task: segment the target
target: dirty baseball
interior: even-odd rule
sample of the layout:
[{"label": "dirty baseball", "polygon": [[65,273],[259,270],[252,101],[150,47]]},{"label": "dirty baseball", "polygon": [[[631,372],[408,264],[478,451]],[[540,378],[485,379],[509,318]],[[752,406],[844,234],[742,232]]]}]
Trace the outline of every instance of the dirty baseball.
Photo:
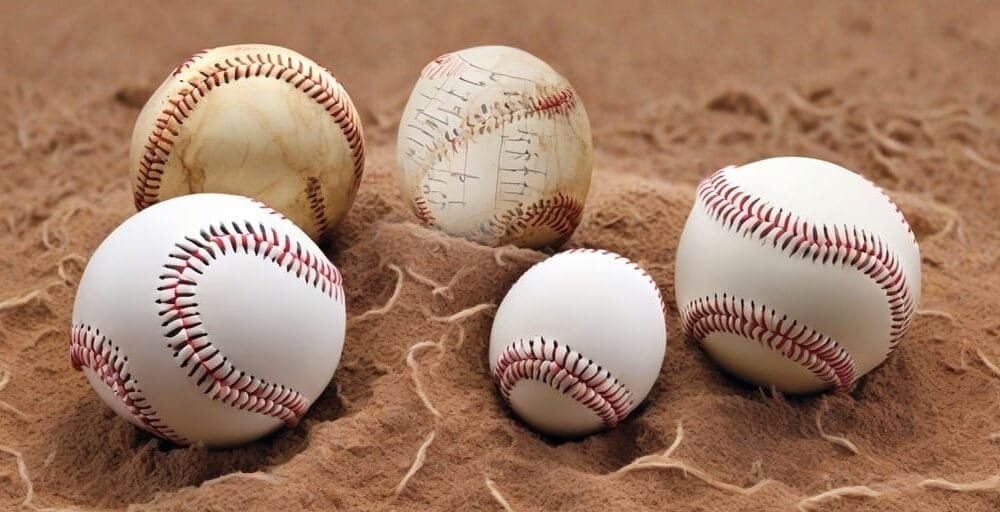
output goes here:
[{"label": "dirty baseball", "polygon": [[397,145],[398,177],[401,193],[419,220],[427,226],[493,246],[509,244],[535,248],[565,243],[579,224],[590,183],[592,158],[590,125],[582,100],[567,80],[538,58],[514,47],[486,46],[457,51],[437,57],[423,69],[401,117]]},{"label": "dirty baseball", "polygon": [[328,70],[306,57],[288,49],[270,45],[246,44],[209,49],[196,53],[175,68],[148,100],[135,123],[128,157],[135,207],[140,210],[165,199],[191,193],[208,192],[237,194],[263,201],[287,216],[315,240],[324,236],[340,222],[352,204],[365,167],[364,143],[360,118],[347,92]]}]

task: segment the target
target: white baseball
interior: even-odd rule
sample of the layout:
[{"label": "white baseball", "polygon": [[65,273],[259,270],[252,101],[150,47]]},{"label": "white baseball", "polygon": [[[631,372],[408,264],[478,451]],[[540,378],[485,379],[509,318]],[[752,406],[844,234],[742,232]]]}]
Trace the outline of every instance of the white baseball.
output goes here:
[{"label": "white baseball", "polygon": [[438,57],[423,69],[406,106],[399,127],[397,150],[401,194],[424,224],[489,245],[513,244],[528,247],[559,245],[569,238],[579,223],[590,182],[592,163],[592,142],[588,117],[581,100],[568,81],[543,61],[521,50],[500,46],[485,46],[466,49]]},{"label": "white baseball", "polygon": [[514,284],[501,303],[493,323],[489,353],[491,372],[503,396],[517,415],[537,430],[554,436],[577,437],[616,426],[646,398],[658,375],[664,358],[667,336],[662,296],[657,285],[648,274],[628,259],[608,251],[580,249],[560,253],[532,267]]},{"label": "white baseball", "polygon": [[112,232],[93,254],[81,279],[74,306],[70,354],[75,367],[83,370],[95,391],[119,415],[138,426],[177,444],[203,443],[208,446],[229,446],[252,441],[284,425],[294,426],[328,384],[338,364],[345,335],[345,305],[340,274],[308,236],[287,219],[262,204],[236,195],[194,194],[166,201],[137,213]]},{"label": "white baseball", "polygon": [[700,342],[708,354],[726,370],[745,381],[791,393],[810,393],[830,387],[845,388],[883,362],[907,332],[921,293],[920,256],[916,241],[902,214],[881,189],[860,176],[834,164],[810,158],[781,157],[723,169],[702,181],[678,247],[675,268],[676,300],[687,332]]},{"label": "white baseball", "polygon": [[364,143],[359,116],[348,94],[326,69],[292,50],[271,45],[247,44],[203,50],[180,64],[155,91],[139,115],[132,133],[129,162],[135,205],[138,211],[164,199],[192,193],[209,192],[238,194],[260,200],[280,211],[316,240],[336,225],[348,211],[360,184],[364,167]]}]

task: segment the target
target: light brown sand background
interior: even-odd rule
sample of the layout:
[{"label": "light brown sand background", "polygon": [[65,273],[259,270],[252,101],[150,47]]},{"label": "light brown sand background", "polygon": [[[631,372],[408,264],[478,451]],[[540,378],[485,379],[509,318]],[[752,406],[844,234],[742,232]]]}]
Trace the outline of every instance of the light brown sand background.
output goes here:
[{"label": "light brown sand background", "polygon": [[[993,2],[832,2],[801,8],[798,2],[641,4],[516,2],[486,4],[293,2],[273,4],[4,2],[0,2],[0,434],[0,510],[53,506],[87,510],[503,510],[491,486],[512,510],[793,510],[804,499],[841,486],[877,496],[803,502],[816,510],[983,511],[1000,509],[1000,256],[1000,6]],[[362,112],[371,157],[358,200],[326,252],[345,274],[350,324],[342,366],[301,427],[236,450],[172,449],[114,416],[67,361],[71,301],[86,258],[114,227],[133,213],[125,170],[128,138],[141,103],[175,64],[197,49],[240,42],[266,42],[294,48],[335,71]],[[510,416],[485,371],[491,311],[487,308],[452,323],[442,318],[479,304],[497,303],[517,276],[544,253],[509,250],[497,252],[419,228],[399,197],[393,175],[397,118],[422,65],[442,52],[489,42],[516,45],[544,58],[571,80],[590,111],[596,147],[593,185],[582,225],[567,247],[601,247],[638,260],[652,273],[668,300],[668,358],[647,403],[619,428],[578,442],[555,443],[538,436]],[[920,314],[898,351],[850,392],[784,400],[745,386],[720,374],[694,343],[681,336],[673,294],[673,252],[699,178],[723,166],[785,153],[821,157],[860,171],[890,192],[914,227],[923,254],[924,296]],[[663,465],[689,464],[693,473],[669,467],[612,474],[638,457],[665,451],[673,442],[680,423],[684,439]],[[704,483],[697,475],[743,488],[771,479],[749,495]],[[433,432],[418,470],[397,496],[396,488]],[[825,432],[852,442],[858,453],[819,432],[817,416]],[[389,311],[379,314],[400,281],[401,292]],[[416,377],[438,416],[415,393]],[[934,478],[965,485],[963,493]]]}]

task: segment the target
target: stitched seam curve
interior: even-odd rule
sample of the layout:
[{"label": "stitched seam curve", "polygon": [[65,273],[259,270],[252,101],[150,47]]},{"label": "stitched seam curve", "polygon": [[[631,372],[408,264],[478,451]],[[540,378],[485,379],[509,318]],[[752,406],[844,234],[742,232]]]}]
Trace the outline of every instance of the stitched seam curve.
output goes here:
[{"label": "stitched seam curve", "polygon": [[307,184],[305,191],[313,217],[321,234],[328,228],[328,219],[325,214],[325,202],[323,197],[322,188],[319,179],[311,176],[306,179]]},{"label": "stitched seam curve", "polygon": [[466,67],[466,61],[458,55],[454,53],[448,53],[440,56],[431,61],[421,72],[421,76],[426,79],[447,78],[460,74]]},{"label": "stitched seam curve", "polygon": [[775,207],[759,197],[753,197],[728,180],[725,173],[733,167],[721,170],[702,181],[698,189],[698,196],[711,218],[721,223],[728,229],[746,237],[752,237],[769,244],[791,258],[797,257],[825,265],[847,265],[868,277],[883,291],[889,304],[890,318],[889,352],[895,348],[909,327],[915,306],[912,295],[898,258],[880,238],[856,226],[819,224],[811,223],[785,209]]},{"label": "stitched seam curve", "polygon": [[580,221],[583,209],[583,205],[576,199],[559,192],[555,197],[540,200],[527,206],[519,206],[495,217],[492,223],[493,229],[504,239],[512,239],[521,237],[526,229],[531,228],[546,227],[558,233],[564,241],[569,238]]},{"label": "stitched seam curve", "polygon": [[528,340],[518,340],[506,347],[498,356],[493,375],[505,400],[509,403],[512,389],[519,381],[527,379],[543,382],[582,404],[599,416],[607,427],[613,428],[630,413],[634,405],[631,392],[608,371],[569,347],[556,341],[537,336]]},{"label": "stitched seam curve", "polygon": [[272,208],[264,203],[252,198],[247,198],[254,204],[267,213],[278,217],[283,220],[288,220],[286,216],[280,212],[277,211]]},{"label": "stitched seam curve", "polygon": [[576,108],[578,100],[572,87],[567,84],[552,93],[541,96],[523,96],[517,99],[494,103],[493,108],[489,113],[473,112],[466,116],[459,127],[445,133],[443,138],[428,143],[428,151],[415,172],[421,178],[434,163],[442,161],[447,156],[456,154],[459,148],[473,140],[477,136],[487,134],[499,129],[505,125],[526,119],[540,117],[553,118],[559,115],[567,115]]},{"label": "stitched seam curve", "polygon": [[206,54],[211,50],[208,49],[204,49],[193,54],[178,65],[171,74],[171,76],[177,76],[183,72],[191,67],[196,62],[203,59]]},{"label": "stitched seam curve", "polygon": [[189,440],[178,434],[160,419],[155,409],[144,395],[137,380],[133,378],[129,371],[128,357],[111,340],[89,325],[74,324],[71,329],[70,356],[71,363],[76,370],[80,370],[84,367],[90,368],[100,381],[104,383],[121,402],[133,417],[150,432],[181,445],[190,444]]},{"label": "stitched seam curve", "polygon": [[185,237],[184,242],[174,244],[178,251],[171,254],[169,262],[164,265],[165,272],[160,277],[158,305],[164,334],[181,368],[188,369],[187,378],[207,396],[239,409],[277,417],[290,426],[296,425],[309,407],[309,400],[297,391],[246,373],[236,367],[213,345],[200,317],[197,300],[198,279],[213,262],[228,254],[252,254],[271,262],[335,300],[343,299],[342,278],[338,270],[323,258],[312,254],[288,236],[279,234],[276,229],[246,222],[242,225],[232,222],[212,226],[198,235]]},{"label": "stitched seam curve", "polygon": [[[327,111],[340,128],[346,139],[352,155],[354,179],[352,195],[359,187],[364,168],[364,142],[357,114],[339,83],[335,81],[329,83],[323,72],[296,59],[279,54],[257,53],[228,58],[213,65],[210,72],[200,70],[201,80],[189,82],[191,87],[168,99],[169,105],[160,113],[146,142],[140,160],[134,200],[136,208],[140,210],[157,202],[162,174],[171,153],[174,138],[179,136],[181,127],[202,98],[216,88],[242,79],[261,76],[285,81],[309,96]],[[200,59],[205,51],[190,58],[174,71],[178,73]]]},{"label": "stitched seam curve", "polygon": [[415,214],[422,224],[426,226],[431,227],[435,225],[435,218],[428,205],[427,199],[420,195],[419,197],[414,198],[414,208]]},{"label": "stitched seam curve", "polygon": [[721,298],[717,295],[699,298],[689,302],[681,313],[685,329],[695,337],[703,342],[708,335],[719,332],[731,333],[758,342],[763,346],[803,366],[825,383],[844,389],[857,379],[857,367],[854,358],[832,338],[807,327],[765,305],[723,294]]}]

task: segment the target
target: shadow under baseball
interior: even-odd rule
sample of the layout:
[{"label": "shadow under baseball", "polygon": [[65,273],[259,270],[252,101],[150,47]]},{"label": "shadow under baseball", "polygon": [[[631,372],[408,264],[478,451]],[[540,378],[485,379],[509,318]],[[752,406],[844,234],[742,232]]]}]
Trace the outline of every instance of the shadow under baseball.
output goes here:
[{"label": "shadow under baseball", "polygon": [[[118,507],[149,502],[158,494],[171,492],[185,487],[198,486],[204,482],[230,473],[263,471],[287,461],[308,447],[310,427],[319,422],[334,421],[345,416],[345,407],[336,391],[337,381],[336,377],[312,406],[301,424],[294,428],[283,428],[255,442],[239,447],[224,449],[208,449],[202,446],[180,447],[159,438],[134,426],[116,415],[88,388],[73,408],[60,417],[52,419],[52,427],[46,434],[54,454],[42,471],[36,470],[36,488],[44,489],[45,475],[56,473],[55,481],[73,480],[80,482],[79,493],[87,497],[86,502],[78,505],[101,507]],[[128,484],[139,481],[142,485]]]}]

